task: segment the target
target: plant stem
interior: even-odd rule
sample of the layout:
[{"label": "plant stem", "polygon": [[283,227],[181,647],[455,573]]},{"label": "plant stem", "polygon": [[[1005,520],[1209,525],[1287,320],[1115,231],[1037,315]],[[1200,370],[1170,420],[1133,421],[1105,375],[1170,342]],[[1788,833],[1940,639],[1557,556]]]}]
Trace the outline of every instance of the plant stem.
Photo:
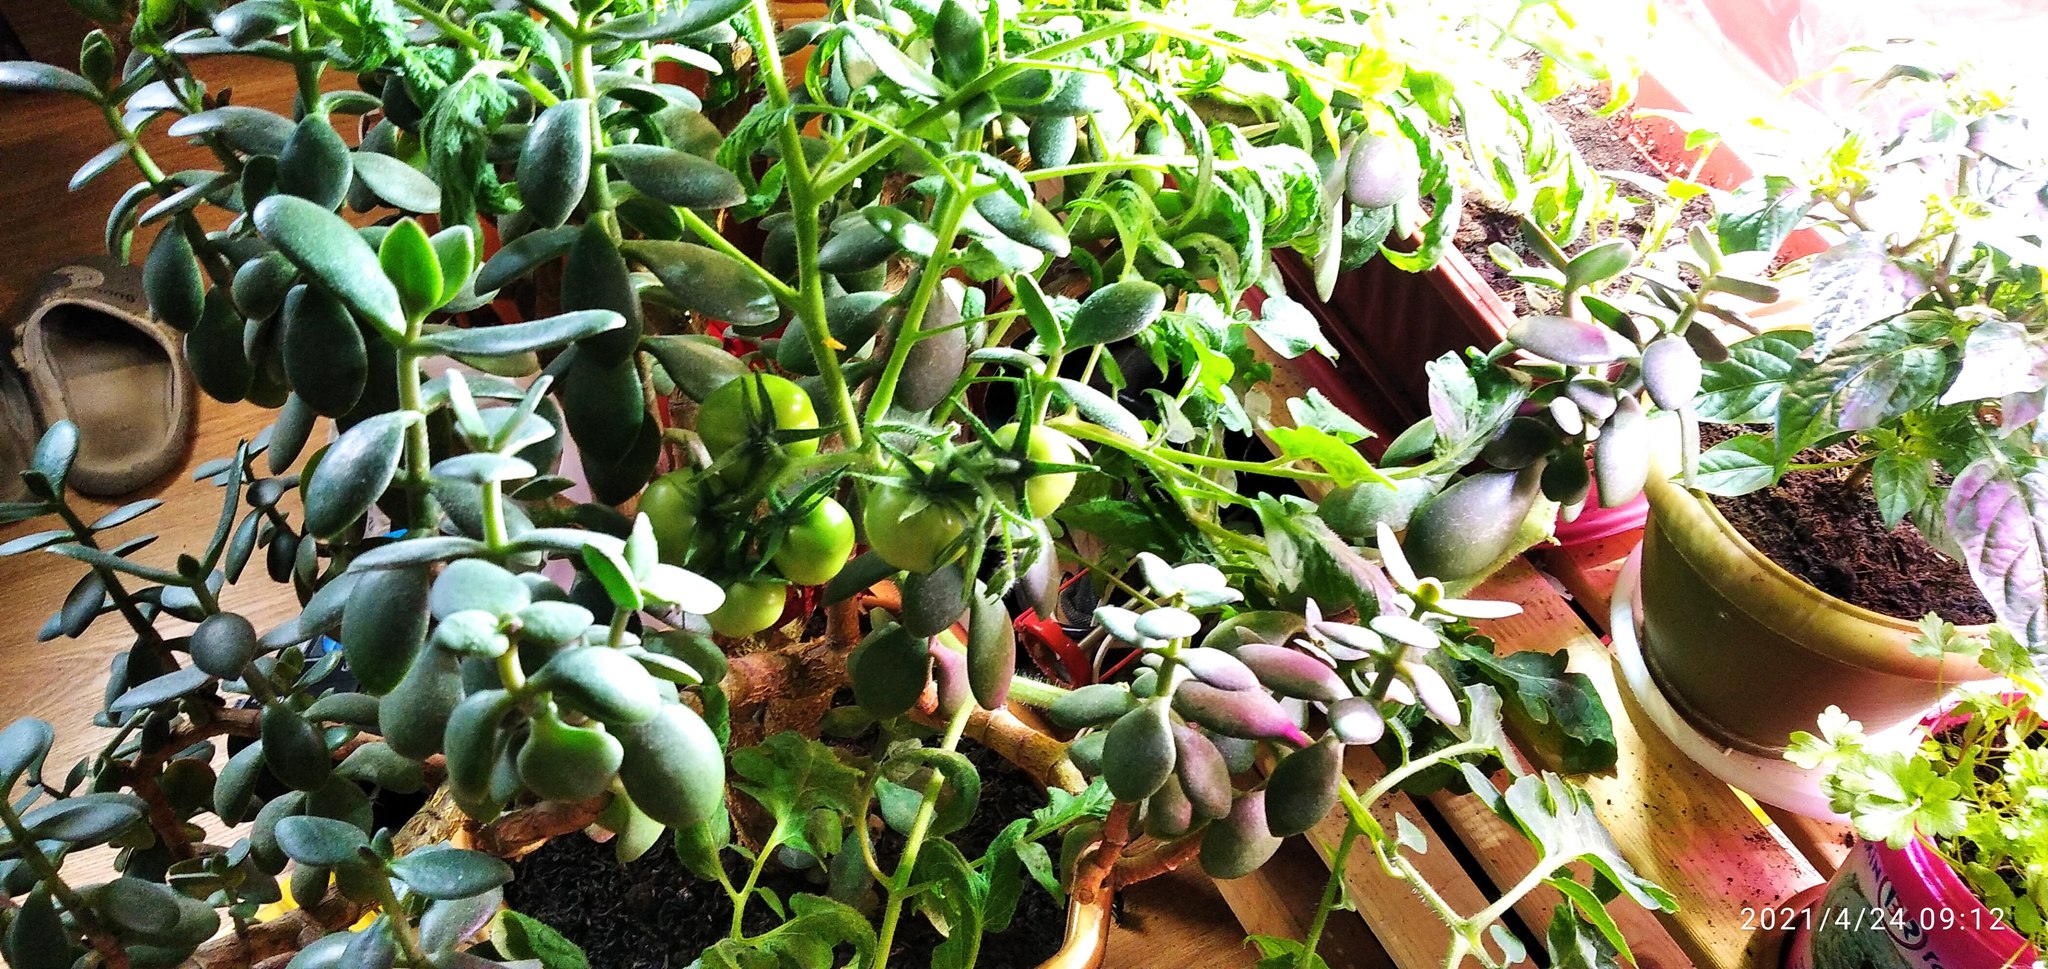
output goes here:
[{"label": "plant stem", "polygon": [[503,547],[507,542],[502,505],[502,482],[494,479],[483,483],[481,494],[481,516],[485,542],[491,550],[495,551]]},{"label": "plant stem", "polygon": [[8,798],[0,797],[0,823],[4,825],[20,853],[20,857],[35,873],[38,879],[49,889],[51,896],[69,912],[87,926],[92,925],[93,912],[63,879],[56,865],[43,852],[39,843],[29,832]]},{"label": "plant stem", "polygon": [[[415,414],[417,419],[410,422],[407,429],[407,454],[411,516],[408,526],[409,532],[429,528],[433,512],[433,503],[429,488],[431,457],[426,413],[422,400],[422,357],[408,346],[400,349],[399,400],[401,409]],[[418,338],[422,322],[415,320],[408,324],[408,344]]]},{"label": "plant stem", "polygon": [[1330,862],[1331,871],[1311,924],[1302,942],[1303,947],[1296,964],[1296,969],[1310,969],[1315,957],[1320,938],[1340,892],[1348,859],[1356,841],[1364,832],[1356,823],[1348,824],[1339,841],[1338,847]]},{"label": "plant stem", "polygon": [[305,56],[309,49],[309,30],[303,17],[293,26],[290,37],[290,46],[295,55],[293,65],[298,94],[298,111],[301,118],[324,114],[320,109],[320,78],[324,68],[324,60]]},{"label": "plant stem", "polygon": [[374,873],[379,902],[384,911],[393,935],[409,966],[418,967],[427,965],[427,961],[414,928],[399,902],[388,875],[382,871]]},{"label": "plant stem", "polygon": [[782,841],[782,832],[779,825],[770,834],[756,855],[748,877],[740,890],[732,896],[734,911],[729,930],[730,937],[735,940],[744,939],[743,918],[747,903],[755,892],[760,877],[767,863]]},{"label": "plant stem", "polygon": [[937,248],[920,272],[918,283],[897,330],[890,354],[869,401],[866,414],[869,423],[879,422],[887,413],[911,349],[924,334],[922,327],[933,297],[951,262],[951,249],[967,210],[970,197],[948,187],[937,206]]},{"label": "plant stem", "polygon": [[632,614],[632,610],[622,609],[615,609],[609,628],[607,645],[611,648],[620,648],[622,643],[628,621]]},{"label": "plant stem", "polygon": [[[778,136],[790,202],[798,265],[797,296],[794,307],[816,363],[827,401],[847,450],[859,450],[863,444],[861,425],[836,351],[831,348],[821,272],[818,263],[821,207],[835,192],[820,185],[805,153],[797,115],[792,111],[780,126]],[[774,38],[776,34],[769,0],[753,0],[750,10],[754,28],[763,46],[755,52],[757,70],[771,105],[787,110],[791,107],[791,98]]]},{"label": "plant stem", "polygon": [[[165,646],[161,635],[143,615],[114,570],[106,566],[90,566],[99,576],[109,596],[139,639],[149,644],[154,652],[171,668],[176,668],[176,661]],[[53,503],[55,510],[71,532],[77,544],[96,550],[101,549],[89,528],[64,499]]]},{"label": "plant stem", "polygon": [[1010,699],[1028,706],[1042,708],[1050,705],[1071,691],[1065,688],[1028,677],[1018,676],[1011,680]]},{"label": "plant stem", "polygon": [[[593,76],[594,65],[590,43],[579,39],[575,42],[571,63],[571,85],[576,97],[592,102],[593,108],[589,113],[589,128],[593,152],[602,152],[607,145],[600,113],[594,107],[597,97]],[[593,202],[591,217],[606,229],[616,240],[621,234],[614,212],[616,203],[612,196],[609,180],[604,174],[599,163],[589,183],[590,196]]]},{"label": "plant stem", "polygon": [[[934,771],[925,788],[921,802],[890,884],[878,937],[877,954],[873,969],[886,969],[903,906],[922,846],[935,815],[944,784],[944,773]],[[949,722],[940,748],[950,753],[956,749],[975,705],[970,703],[962,705]]]},{"label": "plant stem", "polygon": [[799,292],[733,245],[717,228],[706,221],[694,211],[686,208],[675,208],[676,212],[686,227],[706,246],[736,260],[749,270],[775,293],[777,297],[794,309],[798,308],[801,298]]}]

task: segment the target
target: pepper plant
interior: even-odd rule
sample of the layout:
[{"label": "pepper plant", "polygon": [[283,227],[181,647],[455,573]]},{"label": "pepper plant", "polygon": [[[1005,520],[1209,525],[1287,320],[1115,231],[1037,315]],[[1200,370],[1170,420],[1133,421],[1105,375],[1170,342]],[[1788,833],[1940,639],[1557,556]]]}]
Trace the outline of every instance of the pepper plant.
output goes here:
[{"label": "pepper plant", "polygon": [[[1810,328],[1764,332],[1731,347],[1729,358],[1707,367],[1697,409],[1703,420],[1768,426],[1766,432],[1738,434],[1705,452],[1694,485],[1711,494],[1735,495],[1773,486],[1790,472],[1850,466],[1846,487],[1870,487],[1881,517],[1890,527],[1910,522],[1929,543],[1965,564],[1999,620],[2037,655],[2048,648],[2048,543],[2043,540],[2042,410],[2048,349],[2042,342],[2044,242],[2048,240],[2039,167],[2046,154],[2030,127],[2030,107],[1994,79],[1909,48],[1870,52],[1860,60],[1855,114],[1818,159],[1747,183],[1724,204],[1716,234],[1729,251],[1773,252],[1793,231],[1813,230],[1828,247],[1785,268],[1785,276],[1804,279],[1811,308]],[[1848,448],[1848,456],[1816,464],[1801,453],[1828,444]]]},{"label": "pepper plant", "polygon": [[[1498,918],[1542,883],[1568,895],[1549,940],[1587,959],[1626,950],[1600,898],[1671,904],[1620,861],[1580,793],[1555,775],[1518,773],[1500,718],[1546,730],[1573,770],[1613,758],[1598,699],[1549,657],[1500,657],[1468,622],[1506,614],[1408,569],[1390,531],[1340,535],[1312,497],[1326,489],[1397,488],[1353,447],[1364,431],[1316,396],[1275,407],[1257,342],[1288,356],[1329,349],[1298,305],[1244,296],[1274,283],[1270,249],[1376,248],[1385,234],[1340,232],[1361,213],[1456,199],[1439,146],[1413,105],[1433,82],[1332,10],[862,3],[780,30],[766,2],[174,0],[86,6],[124,22],[125,57],[106,31],[88,37],[79,71],[8,63],[0,85],[74,95],[103,113],[116,140],[78,180],[130,166],[142,177],[109,215],[108,248],[128,257],[137,227],[161,226],[142,259],[147,291],[209,395],[277,409],[267,431],[199,472],[223,490],[216,534],[163,568],[100,534],[153,509],[144,500],[87,524],[65,492],[76,430],[53,426],[7,520],[53,519],[0,551],[56,554],[89,569],[46,631],[74,637],[111,612],[135,635],[111,670],[102,719],[114,738],[59,780],[46,772],[49,727],[22,720],[0,741],[0,771],[25,794],[5,808],[6,953],[16,965],[248,965],[290,954],[293,967],[489,965],[465,945],[498,907],[508,856],[593,825],[630,861],[668,832],[685,863],[732,894],[734,927],[705,965],[830,965],[840,945],[864,968],[889,964],[904,914],[923,911],[949,933],[939,964],[972,965],[983,929],[1004,923],[1024,879],[1084,898],[1196,858],[1219,877],[1242,875],[1341,803],[1347,835],[1434,899],[1403,853],[1423,850],[1419,831],[1384,831],[1365,806],[1409,780],[1466,784],[1539,846],[1542,865],[1480,913],[1435,906],[1456,931],[1447,963],[1509,964],[1526,954]],[[971,864],[943,837],[974,811],[979,778],[957,748],[970,731],[1073,790]],[[1053,615],[1069,575],[1097,591],[1101,681],[1078,689],[1018,676],[1014,614]],[[842,684],[883,741],[867,754],[763,728],[773,701],[829,699]],[[232,53],[290,64],[298,84],[289,114],[228,102],[194,75],[193,60]],[[301,607],[269,630],[221,604],[258,557]],[[1352,160],[1388,136],[1415,150],[1414,190],[1363,192]],[[153,127],[205,145],[217,168],[164,172],[139,134]],[[75,886],[60,869],[65,854],[105,842],[121,848],[115,881]],[[1378,742],[1395,769],[1364,792],[1342,777],[1343,746]],[[1340,899],[1338,865],[1308,941],[1264,940],[1279,965],[1318,966],[1314,937]],[[829,889],[782,900],[759,884],[768,865],[821,868]],[[494,959],[545,958],[537,927],[497,916]],[[366,793],[428,789],[429,807],[394,833]],[[1069,747],[997,713],[1014,700],[1084,733]],[[1269,781],[1239,790],[1229,769],[1261,749],[1280,758]],[[205,845],[199,816],[252,825],[232,846]],[[903,835],[893,860],[873,850],[871,812]],[[749,935],[740,919],[754,903],[777,911],[777,927]],[[262,923],[285,877],[298,909]],[[1320,720],[1302,720],[1279,697],[1318,703]],[[1246,457],[1257,432],[1278,454]]]}]

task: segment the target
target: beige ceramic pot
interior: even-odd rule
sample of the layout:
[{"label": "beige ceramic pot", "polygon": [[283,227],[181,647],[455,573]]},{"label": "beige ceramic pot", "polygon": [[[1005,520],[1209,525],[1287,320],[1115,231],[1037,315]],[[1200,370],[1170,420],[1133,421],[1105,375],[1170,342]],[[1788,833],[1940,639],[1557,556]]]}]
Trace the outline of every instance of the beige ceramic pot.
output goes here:
[{"label": "beige ceramic pot", "polygon": [[1993,678],[1973,661],[1915,656],[1907,647],[1918,633],[1914,621],[1882,614],[1840,600],[1799,579],[1747,542],[1707,499],[1654,472],[1647,488],[1651,511],[1644,539],[1642,577],[1644,651],[1652,678],[1679,713],[1708,736],[1737,750],[1767,756],[1780,755],[1794,730],[1812,731],[1820,714],[1834,704],[1875,734],[1921,716],[1957,683]]}]

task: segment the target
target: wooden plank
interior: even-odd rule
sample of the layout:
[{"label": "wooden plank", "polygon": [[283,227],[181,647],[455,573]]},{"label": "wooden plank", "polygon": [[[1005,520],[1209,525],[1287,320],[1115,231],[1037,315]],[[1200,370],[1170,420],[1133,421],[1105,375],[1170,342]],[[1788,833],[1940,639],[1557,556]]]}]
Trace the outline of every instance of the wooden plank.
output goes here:
[{"label": "wooden plank", "polygon": [[1541,547],[1531,552],[1545,571],[1556,578],[1581,605],[1596,630],[1605,632],[1615,580],[1628,554],[1641,541],[1642,529],[1633,529],[1599,541],[1582,545]]},{"label": "wooden plank", "polygon": [[[1242,945],[1244,966],[1256,962],[1256,950],[1243,940],[1252,934],[1299,940],[1305,938],[1328,873],[1327,863],[1302,839],[1288,839],[1268,864],[1244,878],[1213,881],[1213,886],[1227,904],[1242,928],[1235,936]],[[1332,969],[1393,969],[1395,962],[1356,913],[1339,910],[1329,916],[1318,951]],[[1169,964],[1171,969],[1227,964],[1223,962],[1187,961]],[[1109,965],[1124,969],[1124,963],[1113,956]]]},{"label": "wooden plank", "polygon": [[1789,843],[1803,855],[1825,876],[1830,876],[1841,867],[1854,841],[1853,829],[1849,825],[1824,821],[1799,815],[1773,806],[1763,805],[1762,809]]},{"label": "wooden plank", "polygon": [[1525,561],[1514,562],[1480,588],[1474,595],[1522,603],[1523,615],[1478,625],[1506,650],[1567,650],[1571,669],[1590,677],[1612,716],[1619,757],[1613,773],[1578,778],[1591,795],[1597,814],[1637,872],[1665,887],[1679,900],[1681,910],[1659,916],[1685,955],[1702,967],[1756,967],[1774,942],[1744,928],[1742,911],[1778,904],[1822,879],[1816,869],[1775,831],[1757,818],[1734,792],[1693,763],[1655,729],[1617,682],[1617,671],[1602,642],[1575,617],[1569,604]]},{"label": "wooden plank", "polygon": [[[1105,966],[1121,969],[1183,969],[1212,966],[1222,969],[1245,969],[1257,962],[1255,952],[1244,944],[1245,931],[1238,925],[1249,916],[1231,904],[1232,893],[1253,894],[1242,882],[1214,882],[1192,867],[1173,872],[1122,890],[1107,943]],[[1285,907],[1274,907],[1273,913],[1285,914]],[[1253,914],[1253,919],[1267,919],[1266,914]]]}]

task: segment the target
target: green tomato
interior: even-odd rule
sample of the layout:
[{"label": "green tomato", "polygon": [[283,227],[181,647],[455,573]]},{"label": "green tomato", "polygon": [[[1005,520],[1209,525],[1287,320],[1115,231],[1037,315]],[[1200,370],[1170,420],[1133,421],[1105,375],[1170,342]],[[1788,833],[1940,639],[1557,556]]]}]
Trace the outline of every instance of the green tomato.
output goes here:
[{"label": "green tomato", "polygon": [[847,562],[855,542],[855,531],[852,518],[842,504],[829,496],[820,500],[800,519],[789,527],[772,560],[775,566],[790,583],[803,586],[824,584],[838,574]]},{"label": "green tomato", "polygon": [[748,637],[767,629],[779,619],[785,608],[787,586],[773,581],[754,580],[736,583],[727,589],[724,603],[707,617],[713,630],[723,636],[734,638]]},{"label": "green tomato", "polygon": [[703,499],[701,484],[695,471],[684,470],[669,473],[649,484],[640,497],[637,510],[649,518],[658,545],[660,561],[673,565],[682,565],[697,532]]},{"label": "green tomato", "polygon": [[[1029,513],[1041,518],[1050,517],[1069,497],[1075,486],[1077,474],[1072,471],[1032,476],[1022,489],[1029,502]],[[1059,430],[1040,425],[1033,428],[1026,449],[1026,457],[1036,461],[1065,464],[1076,463],[1080,448],[1075,440]],[[1014,446],[1018,425],[1009,424],[995,430],[992,435],[997,446],[1006,453]]]},{"label": "green tomato", "polygon": [[914,511],[910,510],[917,496],[906,488],[879,484],[869,492],[863,506],[863,527],[870,547],[889,565],[909,572],[926,573],[958,557],[961,551],[954,543],[968,526],[967,517],[949,505],[934,502]]},{"label": "green tomato", "polygon": [[[751,374],[729,381],[706,396],[698,412],[697,430],[711,456],[716,459],[756,437],[760,432],[774,430],[806,430],[819,428],[818,416],[809,397],[797,384],[785,378],[768,374]],[[816,453],[817,441],[812,439],[789,443],[783,447],[784,453],[797,458]]]}]

